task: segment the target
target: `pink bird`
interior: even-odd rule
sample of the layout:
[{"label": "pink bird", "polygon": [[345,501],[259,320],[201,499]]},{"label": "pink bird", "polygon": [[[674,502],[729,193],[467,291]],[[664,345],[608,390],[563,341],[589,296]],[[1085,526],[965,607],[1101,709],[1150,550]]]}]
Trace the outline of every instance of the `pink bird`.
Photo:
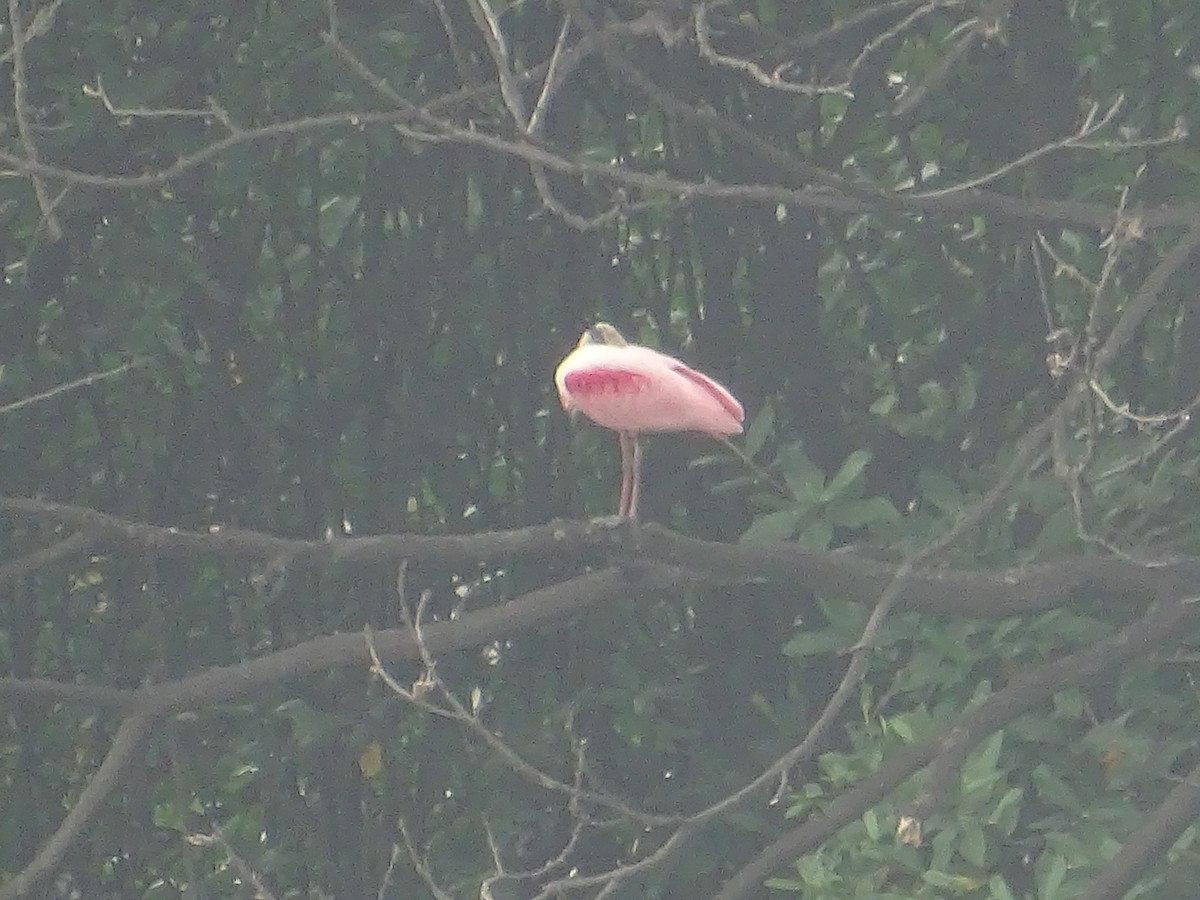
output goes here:
[{"label": "pink bird", "polygon": [[618,516],[637,519],[640,484],[641,452],[638,436],[644,432],[685,431],[705,433],[719,439],[742,432],[744,408],[722,385],[678,360],[643,346],[629,344],[614,326],[601,322],[586,331],[573,351],[557,366],[555,381],[563,408],[571,413],[580,412],[599,425],[619,432],[622,457],[622,482]]}]

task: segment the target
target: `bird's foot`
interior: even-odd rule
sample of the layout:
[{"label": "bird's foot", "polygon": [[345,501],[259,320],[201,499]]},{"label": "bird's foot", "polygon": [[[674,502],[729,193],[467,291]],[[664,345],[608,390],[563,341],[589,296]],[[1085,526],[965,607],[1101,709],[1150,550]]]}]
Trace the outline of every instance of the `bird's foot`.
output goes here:
[{"label": "bird's foot", "polygon": [[611,515],[592,517],[589,521],[596,527],[615,530],[624,528],[628,529],[637,527],[638,520],[630,517],[617,514]]}]

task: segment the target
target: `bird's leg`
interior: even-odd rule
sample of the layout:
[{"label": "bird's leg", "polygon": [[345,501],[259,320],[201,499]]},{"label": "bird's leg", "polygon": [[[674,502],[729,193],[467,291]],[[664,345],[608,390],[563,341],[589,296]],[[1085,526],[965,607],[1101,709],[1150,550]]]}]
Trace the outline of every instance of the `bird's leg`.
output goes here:
[{"label": "bird's leg", "polygon": [[631,433],[623,431],[619,432],[622,472],[622,481],[617,514],[619,518],[628,518],[631,494],[633,463],[633,445],[634,439]]},{"label": "bird's leg", "polygon": [[641,445],[638,435],[635,433],[630,436],[632,447],[631,481],[630,496],[627,513],[628,518],[634,522],[638,521],[638,504],[640,492],[641,464]]}]

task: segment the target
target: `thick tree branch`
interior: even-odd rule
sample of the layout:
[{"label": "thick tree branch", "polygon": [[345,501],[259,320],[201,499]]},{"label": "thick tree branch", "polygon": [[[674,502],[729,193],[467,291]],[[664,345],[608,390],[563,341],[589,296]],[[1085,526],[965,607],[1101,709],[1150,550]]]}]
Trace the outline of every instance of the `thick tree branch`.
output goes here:
[{"label": "thick tree branch", "polygon": [[1091,882],[1083,895],[1090,900],[1120,900],[1146,872],[1147,868],[1163,860],[1173,844],[1187,827],[1195,823],[1200,814],[1200,766],[1197,766],[1173,789],[1159,806],[1148,815],[1118,853]]},{"label": "thick tree branch", "polygon": [[99,812],[108,796],[121,785],[125,773],[134,761],[150,731],[155,719],[147,716],[134,716],[125,719],[116,733],[108,753],[52,836],[42,846],[29,864],[0,887],[0,900],[16,900],[29,894],[41,881],[55,872],[75,842]]},{"label": "thick tree branch", "polygon": [[[878,597],[896,576],[897,565],[852,552],[807,550],[792,543],[727,544],[690,538],[656,524],[643,525],[633,537],[603,521],[556,520],[548,524],[504,531],[448,536],[402,534],[314,540],[284,538],[256,531],[215,526],[207,533],[134,522],[83,507],[25,498],[0,497],[0,514],[29,516],[39,521],[71,527],[93,537],[186,557],[215,556],[229,560],[304,569],[351,564],[397,563],[405,559],[433,565],[484,565],[512,559],[585,558],[599,551],[618,555],[625,565],[647,565],[669,578],[672,571],[712,584],[740,584],[763,580],[866,602]],[[1073,596],[1102,590],[1136,597],[1185,595],[1200,578],[1200,559],[1185,557],[1152,567],[1114,558],[1086,556],[1015,568],[970,571],[947,568],[914,569],[896,601],[903,608],[994,619],[1062,606]]]},{"label": "thick tree branch", "polygon": [[[175,681],[164,681],[134,690],[95,689],[37,679],[0,678],[0,695],[51,698],[58,700],[113,705],[126,715],[158,716],[211,706],[246,694],[263,687],[309,674],[349,666],[371,667],[371,653],[360,632],[322,636],[267,655],[231,665],[210,668]],[[510,601],[460,616],[453,620],[428,623],[422,627],[425,641],[431,653],[442,654],[483,645],[499,637],[560,621],[596,603],[628,591],[628,576],[616,569],[605,569],[531,592]],[[409,628],[375,631],[371,639],[380,659],[421,661],[420,648]]]},{"label": "thick tree branch", "polygon": [[19,558],[0,564],[0,587],[15,579],[33,574],[56,561],[80,554],[90,549],[97,542],[93,536],[85,532],[77,532],[71,536]]}]

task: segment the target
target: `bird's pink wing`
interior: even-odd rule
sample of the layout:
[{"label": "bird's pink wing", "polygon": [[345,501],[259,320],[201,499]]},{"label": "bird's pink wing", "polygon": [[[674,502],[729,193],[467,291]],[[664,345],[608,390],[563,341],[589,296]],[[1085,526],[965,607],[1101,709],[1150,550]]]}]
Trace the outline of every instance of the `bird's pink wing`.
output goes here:
[{"label": "bird's pink wing", "polygon": [[648,376],[644,373],[633,369],[611,365],[607,366],[571,371],[564,376],[564,383],[568,392],[589,394],[600,393],[615,393],[635,391],[648,381]]},{"label": "bird's pink wing", "polygon": [[577,409],[598,424],[619,431],[696,431],[717,435],[740,433],[744,415],[741,405],[719,384],[676,359],[645,347],[590,345],[580,347],[566,358],[555,373],[561,395],[568,409]]},{"label": "bird's pink wing", "polygon": [[673,367],[674,371],[690,380],[702,389],[739,423],[744,420],[744,410],[742,406],[726,389],[709,377],[683,364],[678,362]]}]

